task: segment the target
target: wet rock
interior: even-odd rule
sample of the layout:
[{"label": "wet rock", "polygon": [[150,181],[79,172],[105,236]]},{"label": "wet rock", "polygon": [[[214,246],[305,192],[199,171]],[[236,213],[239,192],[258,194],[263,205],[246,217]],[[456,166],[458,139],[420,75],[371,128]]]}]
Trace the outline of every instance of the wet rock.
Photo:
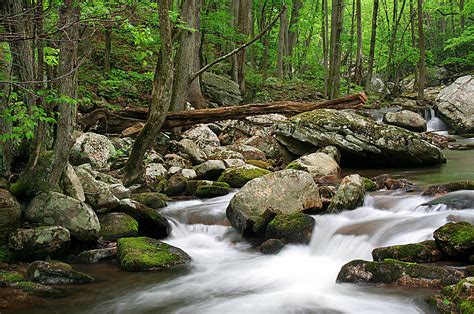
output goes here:
[{"label": "wet rock", "polygon": [[468,75],[457,79],[454,83],[443,89],[439,92],[435,105],[436,110],[440,118],[459,134],[470,134],[474,133],[474,107],[473,103],[474,95],[474,75]]},{"label": "wet rock", "polygon": [[362,205],[364,201],[365,193],[365,186],[361,177],[357,174],[344,177],[340,185],[329,206],[328,211],[334,213],[338,212],[342,210],[351,210],[356,208]]},{"label": "wet rock", "polygon": [[261,244],[260,248],[260,252],[264,254],[276,254],[280,252],[285,246],[284,242],[278,239],[269,239],[267,240]]},{"label": "wet rock", "polygon": [[474,190],[474,180],[465,180],[461,181],[444,184],[438,184],[429,186],[423,193],[422,195],[425,196],[433,196],[447,194],[445,193],[461,190]]},{"label": "wet rock", "polygon": [[183,168],[188,168],[192,166],[192,162],[176,154],[168,154],[164,156],[165,164],[166,168],[176,167]]},{"label": "wet rock", "polygon": [[366,192],[370,192],[375,191],[378,189],[377,184],[375,181],[368,178],[362,177],[362,179],[364,186]]},{"label": "wet rock", "polygon": [[109,209],[116,207],[119,203],[119,199],[114,195],[112,188],[110,184],[96,179],[93,173],[91,168],[87,165],[82,165],[75,168],[77,176],[78,176],[82,186],[85,195],[86,201],[92,208],[96,210]]},{"label": "wet rock", "polygon": [[244,160],[265,160],[266,156],[264,152],[263,152],[259,149],[248,145],[240,144],[236,144],[232,145],[226,146],[226,148],[232,151],[239,153],[243,156]]},{"label": "wet rock", "polygon": [[312,178],[308,173],[302,171],[292,170],[284,170],[277,172],[268,174],[252,180],[242,187],[242,189],[234,195],[227,209],[226,214],[232,226],[239,230],[241,233],[248,236],[263,235],[269,222],[278,214],[288,214],[305,211],[314,208],[318,208],[322,206],[317,187]]},{"label": "wet rock", "polygon": [[115,241],[120,238],[125,237],[133,237],[138,235],[138,223],[135,219],[128,215],[123,213],[111,213],[99,216],[99,219],[101,227],[99,234],[104,240],[109,241]]},{"label": "wet rock", "polygon": [[164,194],[155,192],[143,192],[145,193],[141,193],[133,194],[131,197],[133,200],[153,209],[157,209],[162,208],[167,206],[168,197]]},{"label": "wet rock", "polygon": [[337,277],[338,282],[386,284],[417,287],[428,287],[433,288],[453,284],[465,277],[464,272],[443,266],[402,262],[397,260],[387,259],[381,262],[375,262],[360,260],[355,260],[348,263],[343,266]]},{"label": "wet rock", "polygon": [[134,218],[138,222],[139,228],[139,234],[149,236],[155,238],[163,238],[168,236],[171,232],[171,226],[167,219],[161,215],[155,210],[135,201],[131,199],[126,199],[121,201],[120,206],[115,209],[118,212],[122,212]]},{"label": "wet rock", "polygon": [[222,173],[226,168],[225,163],[221,160],[209,160],[195,167],[194,169],[196,172],[196,178],[199,179],[213,180],[217,180]]},{"label": "wet rock", "polygon": [[69,230],[70,235],[82,241],[93,241],[97,240],[100,226],[97,216],[92,209],[86,204],[77,200],[62,194],[54,192],[41,193],[32,200],[24,213],[27,220],[34,223],[40,223],[46,225],[57,225],[62,226]]},{"label": "wet rock", "polygon": [[17,289],[30,295],[36,296],[44,298],[56,298],[65,296],[65,292],[59,289],[49,286],[29,281],[20,281],[10,286]]},{"label": "wet rock", "polygon": [[144,271],[168,269],[175,266],[188,264],[191,260],[190,256],[180,249],[155,239],[143,237],[137,238],[122,238],[117,241],[117,255],[121,266],[124,270],[133,271]]},{"label": "wet rock", "polygon": [[426,131],[426,120],[422,116],[417,113],[407,110],[403,110],[398,112],[388,112],[384,117],[384,122],[393,125],[409,130],[417,132],[422,132]]},{"label": "wet rock", "polygon": [[20,221],[21,217],[21,208],[20,204],[16,199],[9,191],[4,189],[0,189],[0,244],[6,243],[8,237],[8,233],[12,230],[19,226]]},{"label": "wet rock", "polygon": [[111,248],[106,248],[90,250],[84,251],[79,254],[78,259],[79,257],[79,262],[92,264],[102,262],[100,261],[110,260],[115,258],[117,253],[117,248],[115,247],[109,247]]},{"label": "wet rock", "polygon": [[425,141],[419,134],[397,127],[378,123],[368,118],[363,117],[353,112],[329,109],[323,109],[300,114],[292,118],[288,122],[277,124],[275,132],[279,140],[283,139],[283,144],[290,142],[295,143],[299,142],[305,145],[313,145],[313,148],[331,145],[336,147],[341,151],[343,164],[379,166],[424,166],[438,164],[445,162],[445,158],[437,147]]},{"label": "wet rock", "polygon": [[20,273],[15,271],[0,271],[0,287],[4,287],[9,285],[13,283],[20,282],[25,280],[24,276]]},{"label": "wet rock", "polygon": [[315,224],[314,218],[308,215],[301,213],[293,213],[291,214],[279,214],[268,224],[265,235],[265,239],[277,239],[282,240],[288,243],[301,243],[306,244],[310,242]]},{"label": "wet rock", "polygon": [[318,152],[307,155],[301,157],[291,162],[287,167],[287,169],[303,170],[310,173],[314,177],[320,177],[332,175],[336,175],[340,172],[340,168],[334,158],[322,152]]},{"label": "wet rock", "polygon": [[65,253],[69,249],[70,241],[70,233],[66,228],[59,226],[52,226],[50,227],[39,227],[28,229],[18,229],[10,233],[9,238],[9,248],[16,255],[18,259],[25,260],[43,259],[47,257],[58,257]]},{"label": "wet rock", "polygon": [[238,84],[226,77],[215,74],[211,72],[205,72],[202,76],[202,80],[203,92],[206,97],[210,99],[210,101],[219,105],[219,106],[230,105],[237,105],[243,100],[240,92]]},{"label": "wet rock", "polygon": [[182,137],[191,140],[195,143],[202,148],[209,145],[212,146],[220,146],[220,142],[218,137],[207,125],[203,124],[199,124],[182,133]]},{"label": "wet rock", "polygon": [[77,166],[86,163],[90,163],[92,167],[101,169],[109,167],[107,163],[109,159],[115,152],[115,148],[111,141],[106,136],[90,132],[83,134],[77,138],[75,143],[72,148],[70,158],[71,164]]},{"label": "wet rock", "polygon": [[248,182],[254,179],[270,173],[272,173],[268,170],[263,169],[250,165],[244,165],[246,166],[235,167],[229,168],[224,171],[217,181],[224,182],[230,185],[230,187],[239,188],[243,186]]},{"label": "wet rock", "polygon": [[459,313],[466,314],[470,313],[474,313],[474,277],[469,277],[460,281],[456,284],[444,287],[441,291],[441,293],[430,298],[428,302],[436,308],[439,312],[444,314]]},{"label": "wet rock", "polygon": [[466,190],[467,191],[458,191],[445,194],[434,199],[421,205],[422,206],[429,206],[444,205],[451,209],[470,209],[474,208],[474,190],[470,191]]},{"label": "wet rock", "polygon": [[436,230],[433,234],[436,244],[445,256],[452,259],[457,259],[467,261],[469,260],[469,256],[474,252],[474,225],[467,222],[453,222],[444,225]]},{"label": "wet rock", "polygon": [[427,263],[434,262],[441,260],[441,251],[437,247],[434,240],[428,240],[420,243],[407,244],[401,245],[397,245],[377,248],[372,251],[372,256],[375,261],[383,261],[388,258],[389,259],[394,259],[405,262]]},{"label": "wet rock", "polygon": [[405,179],[395,179],[390,176],[391,175],[385,174],[383,174],[372,178],[376,185],[376,190],[386,189],[389,190],[401,190],[405,192],[411,192],[416,190],[416,186],[411,182]]},{"label": "wet rock", "polygon": [[64,284],[83,284],[93,282],[94,278],[90,276],[80,272],[76,271],[68,264],[58,261],[52,261],[48,262],[44,261],[35,261],[29,265],[27,271],[28,275],[28,279],[34,282],[45,284],[57,285]]},{"label": "wet rock", "polygon": [[185,154],[189,157],[193,164],[200,164],[204,162],[207,158],[207,157],[204,151],[200,148],[192,141],[188,139],[183,139],[177,143],[177,149],[181,152]]},{"label": "wet rock", "polygon": [[230,191],[230,187],[227,183],[223,182],[217,182],[205,180],[192,180],[187,182],[187,194],[195,196],[201,198],[209,198],[221,196],[228,194]]},{"label": "wet rock", "polygon": [[84,190],[82,186],[81,182],[75,171],[73,167],[68,163],[65,171],[63,175],[61,180],[61,184],[64,194],[71,197],[83,202],[86,200]]},{"label": "wet rock", "polygon": [[183,171],[179,171],[170,177],[166,184],[166,187],[165,187],[163,192],[168,196],[176,196],[185,193],[186,189],[186,184],[190,179],[191,178],[187,178],[184,174]]}]

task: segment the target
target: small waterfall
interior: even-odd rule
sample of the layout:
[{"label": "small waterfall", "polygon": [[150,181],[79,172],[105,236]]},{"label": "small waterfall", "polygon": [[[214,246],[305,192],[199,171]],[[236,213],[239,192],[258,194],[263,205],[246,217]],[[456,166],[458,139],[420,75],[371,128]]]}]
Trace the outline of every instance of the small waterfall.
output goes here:
[{"label": "small waterfall", "polygon": [[436,116],[436,113],[433,108],[430,107],[425,109],[425,119],[427,122],[427,131],[430,132],[435,132],[443,135],[447,135],[448,133],[449,128],[440,118]]}]

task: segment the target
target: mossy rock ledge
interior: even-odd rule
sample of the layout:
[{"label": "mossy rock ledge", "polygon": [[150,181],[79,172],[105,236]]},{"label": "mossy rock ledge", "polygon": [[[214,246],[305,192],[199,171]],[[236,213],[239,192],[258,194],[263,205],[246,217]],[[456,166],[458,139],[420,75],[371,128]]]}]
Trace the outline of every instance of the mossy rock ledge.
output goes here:
[{"label": "mossy rock ledge", "polygon": [[221,175],[218,179],[219,182],[224,182],[228,184],[233,188],[239,188],[244,186],[248,182],[254,179],[270,173],[271,171],[264,169],[251,165],[243,165],[245,166],[234,167],[226,169]]},{"label": "mossy rock ledge", "polygon": [[230,187],[227,183],[223,182],[219,182],[204,180],[191,180],[187,182],[187,194],[195,196],[199,198],[209,198],[227,195],[230,191]]},{"label": "mossy rock ledge", "polygon": [[58,261],[52,261],[48,262],[44,261],[35,261],[29,265],[27,271],[28,275],[28,279],[34,282],[45,284],[49,284],[53,285],[60,284],[83,284],[93,282],[94,278],[86,274],[79,272],[75,270],[68,264]]},{"label": "mossy rock ledge", "polygon": [[441,292],[441,293],[435,296],[431,297],[428,301],[430,304],[437,308],[438,311],[444,314],[458,313],[463,314],[469,314],[474,313],[474,277],[468,277],[458,282],[457,284],[444,287]]},{"label": "mossy rock ledge", "polygon": [[433,234],[437,245],[445,256],[449,258],[468,262],[470,256],[474,250],[474,225],[467,222],[453,222],[446,224],[436,230]]},{"label": "mossy rock ledge", "polygon": [[128,215],[123,213],[110,213],[103,215],[99,216],[99,220],[101,227],[99,234],[104,240],[109,241],[115,241],[120,238],[125,237],[130,237],[137,236],[139,227],[138,223],[135,219]]},{"label": "mossy rock ledge", "polygon": [[122,269],[129,271],[143,271],[164,270],[181,265],[185,265],[191,262],[191,257],[186,253],[180,249],[155,239],[144,237],[140,237],[136,238],[122,238],[117,241],[117,255]]},{"label": "mossy rock ledge", "polygon": [[131,199],[135,200],[135,201],[143,204],[153,209],[157,209],[162,208],[167,206],[168,197],[164,194],[155,192],[145,192],[141,193],[132,194]]},{"label": "mossy rock ledge", "polygon": [[383,261],[388,258],[408,262],[426,263],[439,261],[442,257],[442,252],[438,249],[434,240],[429,240],[418,243],[399,245],[384,247],[377,248],[372,251],[372,256],[375,261]]},{"label": "mossy rock ledge", "polygon": [[290,214],[279,214],[268,224],[265,235],[265,239],[275,239],[282,240],[288,243],[301,243],[306,244],[310,242],[315,224],[314,218],[304,213],[294,213]]}]

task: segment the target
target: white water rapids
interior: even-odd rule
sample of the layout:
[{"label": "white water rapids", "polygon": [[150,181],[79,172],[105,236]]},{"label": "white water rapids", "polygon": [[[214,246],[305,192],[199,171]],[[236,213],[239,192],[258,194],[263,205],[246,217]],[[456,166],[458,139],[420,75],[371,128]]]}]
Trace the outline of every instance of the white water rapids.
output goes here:
[{"label": "white water rapids", "polygon": [[253,249],[230,227],[225,225],[225,210],[232,195],[203,201],[197,200],[177,202],[160,211],[174,222],[172,236],[165,241],[186,251],[193,259],[193,267],[189,272],[161,283],[145,287],[116,296],[88,311],[96,313],[349,313],[426,313],[430,311],[423,300],[423,296],[413,290],[362,286],[351,284],[336,284],[335,280],[342,265],[351,260],[360,258],[371,260],[371,250],[376,247],[398,244],[419,242],[431,238],[433,230],[451,220],[467,220],[474,224],[474,209],[455,211],[440,207],[432,210],[416,208],[429,199],[414,195],[383,194],[367,196],[363,207],[335,215],[315,216],[316,225],[310,245],[290,245],[278,254],[271,256],[263,255]]}]

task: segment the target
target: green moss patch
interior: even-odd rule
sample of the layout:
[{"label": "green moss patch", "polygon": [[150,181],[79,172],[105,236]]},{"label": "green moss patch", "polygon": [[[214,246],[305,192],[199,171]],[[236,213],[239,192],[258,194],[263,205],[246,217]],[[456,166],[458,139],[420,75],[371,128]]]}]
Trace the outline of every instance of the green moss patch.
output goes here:
[{"label": "green moss patch", "polygon": [[149,207],[153,209],[157,209],[162,208],[167,206],[168,197],[165,194],[153,192],[147,192],[145,193],[141,193],[133,194],[131,197],[132,199]]},{"label": "green moss patch", "polygon": [[239,188],[244,186],[248,182],[254,179],[270,173],[272,172],[262,168],[246,166],[241,167],[229,168],[224,171],[217,181],[224,182],[228,184],[233,188]]}]

